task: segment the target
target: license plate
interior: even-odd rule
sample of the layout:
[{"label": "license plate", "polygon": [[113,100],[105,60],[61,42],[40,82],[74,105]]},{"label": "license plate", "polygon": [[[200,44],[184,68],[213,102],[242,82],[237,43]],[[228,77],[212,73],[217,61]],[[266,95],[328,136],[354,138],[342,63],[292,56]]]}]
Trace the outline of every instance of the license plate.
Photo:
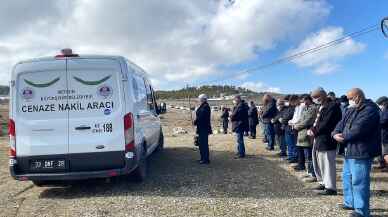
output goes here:
[{"label": "license plate", "polygon": [[57,170],[66,169],[66,161],[61,159],[56,159],[54,160],[32,160],[30,163],[30,169],[33,170]]}]

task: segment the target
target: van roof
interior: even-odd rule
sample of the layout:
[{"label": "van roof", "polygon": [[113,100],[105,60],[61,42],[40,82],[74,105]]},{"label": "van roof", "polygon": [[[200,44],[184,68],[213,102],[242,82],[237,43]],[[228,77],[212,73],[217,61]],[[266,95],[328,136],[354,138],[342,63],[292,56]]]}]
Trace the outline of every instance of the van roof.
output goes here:
[{"label": "van roof", "polygon": [[54,56],[50,56],[35,58],[19,61],[17,64],[32,62],[44,61],[51,60],[68,58],[71,59],[86,59],[90,58],[97,59],[119,59],[126,60],[126,58],[122,56],[114,55],[81,55],[78,57],[65,57],[57,58]]}]

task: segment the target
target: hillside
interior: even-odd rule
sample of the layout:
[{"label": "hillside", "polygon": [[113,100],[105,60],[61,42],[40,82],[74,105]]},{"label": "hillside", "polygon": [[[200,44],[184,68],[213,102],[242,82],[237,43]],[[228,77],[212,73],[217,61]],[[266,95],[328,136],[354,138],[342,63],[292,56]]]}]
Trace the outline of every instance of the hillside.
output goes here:
[{"label": "hillside", "polygon": [[209,97],[213,98],[217,98],[221,96],[228,96],[237,94],[241,94],[247,96],[252,96],[263,95],[260,93],[258,93],[248,89],[240,87],[232,86],[224,85],[226,86],[208,85],[204,85],[206,86],[194,87],[189,87],[178,90],[174,90],[166,91],[163,90],[157,91],[157,94],[160,99],[183,99],[188,97],[193,98],[195,98],[199,95],[203,93],[207,94]]},{"label": "hillside", "polygon": [[0,95],[9,95],[9,86],[0,85]]}]

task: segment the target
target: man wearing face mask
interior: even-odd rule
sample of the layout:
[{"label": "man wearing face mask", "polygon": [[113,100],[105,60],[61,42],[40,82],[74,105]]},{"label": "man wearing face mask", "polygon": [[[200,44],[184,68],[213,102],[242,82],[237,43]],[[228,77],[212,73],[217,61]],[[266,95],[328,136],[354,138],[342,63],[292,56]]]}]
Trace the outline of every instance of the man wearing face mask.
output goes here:
[{"label": "man wearing face mask", "polygon": [[338,103],[329,98],[323,88],[319,88],[314,90],[311,95],[315,104],[319,105],[319,110],[317,114],[317,117],[312,128],[307,133],[314,138],[313,151],[313,157],[315,158],[313,162],[314,170],[318,181],[320,185],[315,190],[323,190],[318,194],[323,195],[337,195],[336,180],[336,164],[337,142],[331,137],[331,133],[335,128],[338,122],[341,120],[342,112]]},{"label": "man wearing face mask", "polygon": [[388,97],[383,96],[379,98],[376,102],[380,109],[380,124],[381,128],[382,144],[382,154],[380,160],[380,168],[383,169],[387,167],[388,163]]},{"label": "man wearing face mask", "polygon": [[310,128],[313,124],[316,117],[317,110],[315,105],[313,104],[311,96],[307,94],[302,96],[301,103],[303,106],[301,116],[298,122],[294,124],[294,129],[298,131],[297,143],[298,159],[298,164],[294,168],[295,171],[304,171],[306,168],[306,158],[307,160],[307,174],[306,178],[309,178],[315,181],[315,176],[312,165],[312,139],[307,133]]},{"label": "man wearing face mask", "polygon": [[267,145],[266,149],[272,151],[274,150],[275,134],[274,127],[271,121],[276,115],[277,111],[276,106],[276,101],[269,94],[265,94],[263,97],[263,106],[262,117],[264,128],[265,136],[268,142],[268,147]]},{"label": "man wearing face mask", "polygon": [[233,102],[235,106],[231,115],[232,129],[236,136],[237,148],[237,153],[235,158],[244,158],[245,156],[244,132],[247,129],[248,125],[248,110],[246,106],[244,105],[244,101],[242,100],[240,95],[236,95]]},{"label": "man wearing face mask", "polygon": [[370,175],[372,163],[374,158],[380,155],[381,151],[380,111],[379,107],[371,100],[365,98],[364,92],[358,88],[352,88],[347,94],[349,101],[349,107],[342,119],[337,125],[335,129],[332,133],[334,139],[345,147],[343,174],[344,203],[342,208],[348,210],[354,210],[351,215],[354,217],[370,217]]}]

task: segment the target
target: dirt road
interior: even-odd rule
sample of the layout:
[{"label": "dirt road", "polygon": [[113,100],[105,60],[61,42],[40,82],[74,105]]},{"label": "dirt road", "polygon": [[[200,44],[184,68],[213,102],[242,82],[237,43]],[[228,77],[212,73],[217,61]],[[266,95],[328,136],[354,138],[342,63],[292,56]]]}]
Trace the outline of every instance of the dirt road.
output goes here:
[{"label": "dirt road", "polygon": [[[35,187],[29,182],[17,182],[9,177],[6,153],[6,139],[0,139],[0,216],[148,216],[274,216],[348,216],[348,213],[339,209],[337,204],[341,202],[341,196],[329,197],[319,197],[307,189],[313,185],[307,185],[300,181],[300,173],[293,173],[286,164],[271,153],[265,151],[260,139],[247,141],[248,158],[241,160],[233,160],[234,144],[232,135],[214,135],[210,137],[211,151],[211,165],[207,166],[197,164],[198,151],[193,148],[191,130],[189,126],[189,116],[185,112],[175,110],[163,116],[164,128],[166,135],[166,148],[164,152],[153,155],[150,160],[150,167],[148,180],[142,184],[129,181],[125,177],[111,180],[93,180],[80,182],[70,187],[64,188],[41,188]],[[374,172],[372,186],[374,193],[372,200],[373,213],[377,216],[388,216],[388,175]],[[182,126],[189,130],[189,134],[176,136],[171,135],[172,127]],[[341,171],[340,164],[337,172]]]}]

